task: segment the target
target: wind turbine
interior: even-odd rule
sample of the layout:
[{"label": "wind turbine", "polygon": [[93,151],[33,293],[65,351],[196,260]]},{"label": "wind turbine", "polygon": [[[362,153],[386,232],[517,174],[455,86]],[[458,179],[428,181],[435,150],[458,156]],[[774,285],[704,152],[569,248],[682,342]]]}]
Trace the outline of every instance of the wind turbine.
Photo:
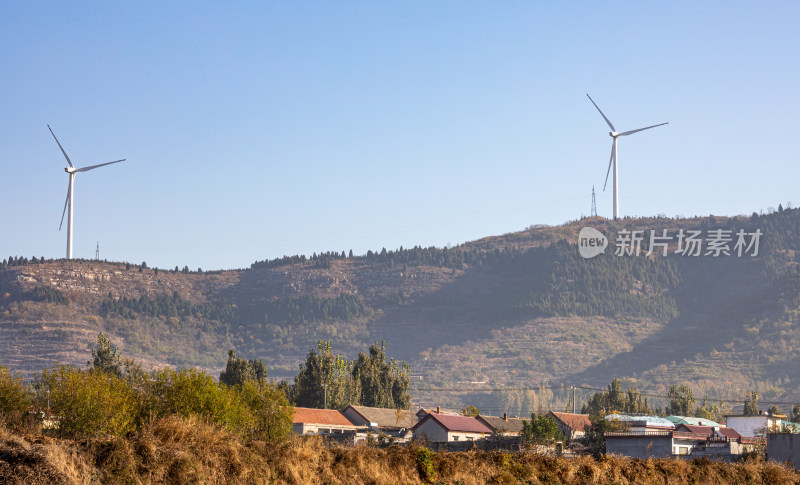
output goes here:
[{"label": "wind turbine", "polygon": [[618,170],[617,166],[618,154],[617,143],[619,137],[630,135],[642,131],[652,128],[668,124],[668,122],[663,123],[629,131],[618,133],[611,122],[603,113],[587,92],[587,96],[612,130],[609,134],[613,139],[610,160],[603,190],[605,191],[610,171],[613,163],[613,215],[614,219],[618,219],[619,215],[618,192]]},{"label": "wind turbine", "polygon": [[47,126],[70,166],[64,168],[65,172],[69,174],[69,182],[67,195],[59,229],[63,226],[64,216],[67,210],[67,206],[69,206],[69,212],[67,234],[67,259],[72,259],[72,245],[73,223],[74,182],[76,174],[82,172],[86,172],[104,166],[125,161],[125,159],[115,161],[81,168],[75,168],[70,159],[64,150],[57,138],[48,124]]}]

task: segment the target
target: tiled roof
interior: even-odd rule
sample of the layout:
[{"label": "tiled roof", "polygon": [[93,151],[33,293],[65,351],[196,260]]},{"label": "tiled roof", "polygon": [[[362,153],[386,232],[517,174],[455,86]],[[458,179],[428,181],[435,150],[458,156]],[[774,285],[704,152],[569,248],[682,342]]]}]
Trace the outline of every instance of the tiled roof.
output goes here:
[{"label": "tiled roof", "polygon": [[296,407],[293,423],[303,423],[329,425],[352,426],[356,426],[343,414],[337,410],[320,409]]},{"label": "tiled roof", "polygon": [[555,418],[563,423],[574,431],[584,431],[586,426],[591,426],[591,422],[588,414],[580,414],[564,413],[551,411],[551,413]]},{"label": "tiled roof", "polygon": [[504,432],[517,433],[522,431],[524,418],[507,418],[507,420],[502,417],[478,415],[477,419],[482,422],[494,431],[497,432]]},{"label": "tiled roof", "polygon": [[743,436],[734,429],[725,427],[721,427],[718,429],[718,433],[727,438],[731,440],[735,440],[739,439]]},{"label": "tiled roof", "polygon": [[698,435],[709,436],[713,436],[715,430],[711,427],[705,426],[697,426],[685,424],[682,424],[676,427],[676,431],[681,432],[686,432]]},{"label": "tiled roof", "polygon": [[492,430],[477,419],[472,417],[457,415],[431,413],[417,423],[414,428],[418,427],[427,420],[431,419],[437,422],[448,431],[468,432],[492,434]]},{"label": "tiled roof", "polygon": [[379,427],[398,428],[410,428],[417,424],[418,419],[415,413],[405,410],[350,405],[348,408],[352,408],[367,421],[371,423],[376,423]]}]

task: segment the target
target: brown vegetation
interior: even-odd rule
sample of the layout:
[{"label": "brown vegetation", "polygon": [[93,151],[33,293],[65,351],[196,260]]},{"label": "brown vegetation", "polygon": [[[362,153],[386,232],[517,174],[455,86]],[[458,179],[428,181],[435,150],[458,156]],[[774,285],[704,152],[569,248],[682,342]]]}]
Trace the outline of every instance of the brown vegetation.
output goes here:
[{"label": "brown vegetation", "polygon": [[[257,441],[246,444],[234,435],[193,418],[185,419],[173,416],[154,422],[126,438],[111,437],[72,441],[31,434],[23,437],[0,428],[0,483],[17,484],[147,483],[158,484],[215,483],[285,483],[290,484],[413,483],[479,484],[486,483],[578,484],[657,484],[730,483],[753,484],[800,483],[800,472],[785,465],[760,461],[728,464],[704,460],[688,461],[665,459],[638,460],[612,456],[596,459],[586,456],[567,458],[493,452],[420,453],[420,446],[378,448],[365,446],[347,447],[329,447],[318,438],[295,439],[285,444],[269,444]],[[429,457],[431,467],[426,470],[419,458]]]}]

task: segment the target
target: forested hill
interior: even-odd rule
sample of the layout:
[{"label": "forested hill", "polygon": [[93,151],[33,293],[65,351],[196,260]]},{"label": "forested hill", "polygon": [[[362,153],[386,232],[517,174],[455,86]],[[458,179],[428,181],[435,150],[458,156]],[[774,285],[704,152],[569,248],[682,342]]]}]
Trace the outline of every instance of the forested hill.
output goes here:
[{"label": "forested hill", "polygon": [[[800,367],[795,356],[800,345],[800,274],[796,265],[800,248],[800,209],[783,209],[768,215],[680,219],[658,218],[610,220],[589,218],[556,227],[534,226],[522,232],[490,237],[452,248],[383,249],[358,256],[347,250],[253,262],[248,270],[204,272],[92,261],[48,261],[35,257],[9,257],[0,268],[0,362],[29,375],[56,361],[83,365],[98,331],[107,332],[124,353],[148,364],[222,368],[229,348],[246,357],[263,359],[273,377],[293,377],[299,363],[319,340],[332,340],[333,350],[351,358],[377,340],[386,340],[388,354],[410,363],[413,375],[421,376],[426,388],[458,387],[462,382],[485,382],[488,387],[507,388],[567,384],[603,385],[619,376],[657,394],[673,383],[689,382],[697,395],[742,397],[747,389],[758,390],[765,399],[800,399]],[[417,396],[430,399],[484,399],[488,406],[525,408],[559,396],[510,391],[489,397],[464,394],[433,395],[424,390]],[[610,239],[606,252],[588,260],[581,257],[577,246],[579,230],[589,225]],[[641,234],[641,252],[626,244],[631,254],[615,255],[615,242],[634,240]],[[698,257],[685,252],[691,235],[702,242]],[[656,244],[649,255],[651,231],[668,248]],[[713,249],[724,245],[730,255]]]}]

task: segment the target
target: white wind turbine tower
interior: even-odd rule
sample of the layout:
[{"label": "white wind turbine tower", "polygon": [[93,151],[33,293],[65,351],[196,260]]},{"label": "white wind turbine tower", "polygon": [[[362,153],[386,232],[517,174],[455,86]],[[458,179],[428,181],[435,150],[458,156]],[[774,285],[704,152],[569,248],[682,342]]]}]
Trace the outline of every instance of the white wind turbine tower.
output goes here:
[{"label": "white wind turbine tower", "polygon": [[125,159],[105,163],[76,169],[48,124],[47,126],[70,166],[64,169],[69,175],[69,180],[68,191],[66,200],[59,229],[60,231],[63,224],[64,216],[67,210],[67,206],[69,206],[69,210],[67,234],[67,251],[66,255],[67,259],[72,259],[72,245],[73,223],[74,182],[77,173],[89,171],[104,166],[125,161]]},{"label": "white wind turbine tower", "polygon": [[603,113],[587,92],[587,96],[596,108],[612,130],[609,134],[613,139],[610,161],[603,189],[605,191],[610,171],[613,163],[613,218],[618,219],[619,215],[618,192],[618,170],[617,166],[618,152],[617,146],[618,138],[629,135],[652,128],[668,124],[668,122],[629,131],[618,133],[611,122]]}]

